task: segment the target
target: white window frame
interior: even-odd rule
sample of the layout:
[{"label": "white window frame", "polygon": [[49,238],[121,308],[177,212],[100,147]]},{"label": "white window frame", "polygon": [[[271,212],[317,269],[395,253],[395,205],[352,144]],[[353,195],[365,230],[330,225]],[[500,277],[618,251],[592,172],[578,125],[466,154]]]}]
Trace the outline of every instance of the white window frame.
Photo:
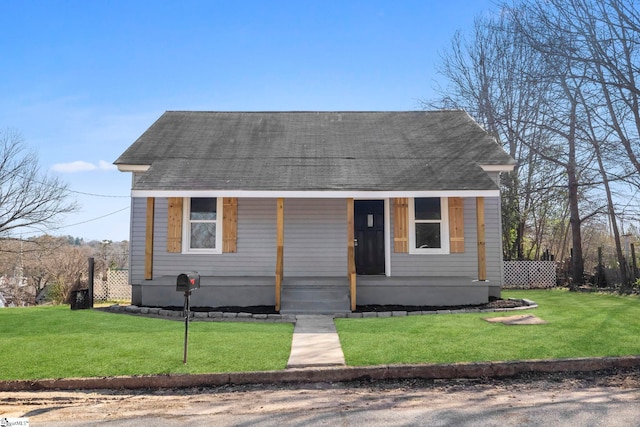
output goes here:
[{"label": "white window frame", "polygon": [[[440,197],[441,209],[441,220],[415,220],[415,199],[410,197],[408,202],[409,217],[409,254],[450,254],[448,205],[448,197]],[[440,223],[441,248],[416,248],[415,226],[416,222],[423,223]]]},{"label": "white window frame", "polygon": [[[191,198],[186,196],[183,200],[182,243],[182,253],[191,254],[222,254],[222,249],[223,223],[222,219],[223,215],[223,197],[216,197],[216,220],[200,221],[191,221],[190,216]],[[216,224],[216,231],[215,248],[190,248],[191,230],[191,222],[211,222]]]}]

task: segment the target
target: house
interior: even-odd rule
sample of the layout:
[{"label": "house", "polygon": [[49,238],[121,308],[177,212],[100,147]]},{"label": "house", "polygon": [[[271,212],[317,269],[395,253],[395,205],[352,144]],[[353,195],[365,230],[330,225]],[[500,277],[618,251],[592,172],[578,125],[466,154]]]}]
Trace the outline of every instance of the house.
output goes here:
[{"label": "house", "polygon": [[177,274],[196,270],[201,276],[201,288],[194,292],[191,304],[210,307],[270,305],[283,312],[355,311],[356,305],[382,304],[439,306],[480,304],[500,295],[502,272],[499,173],[512,170],[515,162],[465,111],[357,112],[215,112],[167,111],[115,161],[120,171],[132,173],[130,276],[133,304],[149,306],[182,305],[183,295],[174,289]]}]

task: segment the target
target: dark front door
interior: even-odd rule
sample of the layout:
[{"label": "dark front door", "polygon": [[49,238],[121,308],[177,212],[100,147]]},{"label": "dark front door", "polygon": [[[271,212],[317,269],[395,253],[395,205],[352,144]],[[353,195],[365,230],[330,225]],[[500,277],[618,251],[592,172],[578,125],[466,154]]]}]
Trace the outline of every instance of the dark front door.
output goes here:
[{"label": "dark front door", "polygon": [[384,226],[384,200],[356,200],[354,203],[354,226],[356,243],[355,254],[356,274],[371,275],[385,274]]}]

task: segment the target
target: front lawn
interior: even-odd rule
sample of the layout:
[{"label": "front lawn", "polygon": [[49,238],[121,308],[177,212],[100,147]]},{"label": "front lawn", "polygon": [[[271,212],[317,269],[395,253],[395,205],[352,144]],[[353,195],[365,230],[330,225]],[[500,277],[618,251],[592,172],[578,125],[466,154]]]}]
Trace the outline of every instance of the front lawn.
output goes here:
[{"label": "front lawn", "polygon": [[293,328],[291,324],[220,322],[190,322],[189,329],[188,364],[183,365],[184,337],[184,322],[147,318],[89,310],[70,310],[68,306],[51,307],[7,308],[0,309],[0,380],[159,374],[176,373],[204,373],[285,369],[290,352]]},{"label": "front lawn", "polygon": [[[561,290],[538,290],[534,291],[503,291],[503,298],[525,298],[533,300],[539,304],[539,308],[513,312],[413,316],[389,318],[336,319],[337,328],[347,364],[351,366],[386,364],[443,363],[482,361],[495,361],[634,355],[640,355],[640,298],[597,294],[573,293]],[[549,323],[540,325],[508,325],[487,322],[481,319],[488,317],[507,316],[527,313],[534,314]]]}]

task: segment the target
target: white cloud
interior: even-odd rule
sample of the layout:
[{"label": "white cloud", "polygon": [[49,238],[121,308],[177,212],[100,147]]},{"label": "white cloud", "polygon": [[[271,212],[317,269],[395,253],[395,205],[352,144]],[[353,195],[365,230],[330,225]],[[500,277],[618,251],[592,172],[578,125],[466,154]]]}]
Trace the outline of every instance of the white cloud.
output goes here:
[{"label": "white cloud", "polygon": [[88,162],[82,161],[76,161],[68,163],[57,163],[52,166],[52,170],[57,172],[70,173],[81,172],[95,170],[97,167],[93,164]]},{"label": "white cloud", "polygon": [[109,162],[102,160],[101,159],[98,163],[98,168],[102,170],[108,171],[113,170],[117,170],[117,166],[116,166]]},{"label": "white cloud", "polygon": [[116,166],[110,163],[103,160],[100,160],[97,165],[89,162],[83,161],[77,161],[66,163],[58,163],[53,165],[51,169],[54,171],[64,173],[71,173],[91,171],[98,170],[109,171],[114,170],[118,170]]}]

